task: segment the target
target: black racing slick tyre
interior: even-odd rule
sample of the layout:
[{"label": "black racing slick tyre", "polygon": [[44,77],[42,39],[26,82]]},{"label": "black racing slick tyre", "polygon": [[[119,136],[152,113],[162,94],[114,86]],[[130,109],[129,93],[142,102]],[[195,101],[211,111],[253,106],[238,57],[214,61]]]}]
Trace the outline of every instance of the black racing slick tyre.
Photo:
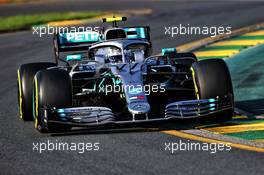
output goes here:
[{"label": "black racing slick tyre", "polygon": [[40,71],[35,75],[34,82],[34,90],[33,94],[34,106],[35,128],[41,132],[61,132],[70,130],[71,128],[70,126],[66,125],[51,123],[48,122],[49,119],[45,117],[44,113],[40,110],[54,107],[57,108],[65,108],[72,107],[72,89],[71,80],[69,75],[67,71],[60,69],[50,69],[48,70],[44,70]]},{"label": "black racing slick tyre", "polygon": [[19,117],[24,120],[27,121],[33,120],[33,106],[32,102],[33,84],[33,79],[36,73],[40,70],[47,69],[45,68],[57,66],[56,65],[55,63],[46,62],[43,62],[39,63],[33,63],[25,64],[21,65],[17,71],[17,85],[18,97],[19,113]]},{"label": "black racing slick tyre", "polygon": [[[225,62],[221,59],[210,59],[208,60],[204,60],[193,63],[191,68],[192,70],[196,95],[197,99],[207,99],[225,96],[227,95],[231,97],[232,105],[234,107],[233,92],[232,83],[230,73],[228,68]],[[218,114],[216,118],[212,120],[219,121],[223,121],[230,120],[232,117],[234,113],[234,109],[232,108],[233,109],[226,110],[221,113]]]}]

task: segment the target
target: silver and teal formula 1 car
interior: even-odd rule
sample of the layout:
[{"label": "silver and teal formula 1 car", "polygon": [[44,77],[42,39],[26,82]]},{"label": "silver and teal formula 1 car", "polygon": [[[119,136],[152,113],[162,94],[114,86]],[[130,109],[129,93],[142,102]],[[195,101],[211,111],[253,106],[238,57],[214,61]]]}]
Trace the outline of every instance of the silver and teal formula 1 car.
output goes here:
[{"label": "silver and teal formula 1 car", "polygon": [[113,27],[99,31],[90,31],[62,33],[56,33],[54,37],[55,63],[45,62],[23,64],[18,68],[18,100],[20,117],[25,120],[34,120],[36,129],[41,132],[52,132],[68,130],[75,126],[97,126],[111,124],[132,123],[168,120],[172,119],[203,118],[213,119],[217,122],[228,120],[233,116],[234,108],[232,84],[228,68],[223,60],[217,59],[198,61],[193,53],[177,53],[176,48],[164,48],[161,55],[151,56],[152,44],[151,46],[149,27],[140,26],[134,27],[118,27],[117,22],[125,19],[117,17],[104,19],[104,22],[113,22]]}]

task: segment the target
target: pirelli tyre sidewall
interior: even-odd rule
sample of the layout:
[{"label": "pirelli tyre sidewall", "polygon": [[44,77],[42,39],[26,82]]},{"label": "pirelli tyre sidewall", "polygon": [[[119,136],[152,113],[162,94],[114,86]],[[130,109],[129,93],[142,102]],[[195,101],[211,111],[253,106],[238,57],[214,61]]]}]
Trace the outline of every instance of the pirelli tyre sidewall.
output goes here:
[{"label": "pirelli tyre sidewall", "polygon": [[35,128],[41,132],[53,132],[70,130],[71,127],[66,125],[53,124],[48,122],[49,118],[45,118],[45,116],[42,109],[45,109],[53,107],[58,108],[65,108],[72,107],[72,89],[71,80],[69,75],[67,71],[60,69],[55,69],[43,70],[38,72],[35,76],[34,79],[34,108],[35,124]]},{"label": "pirelli tyre sidewall", "polygon": [[[195,90],[195,94],[198,100],[199,99],[206,99],[219,97],[227,95],[231,95],[232,99],[232,103],[234,104],[233,93],[232,83],[230,73],[228,68],[225,62],[221,59],[210,59],[208,60],[204,60],[193,63],[191,68],[192,70],[194,82]],[[217,115],[217,118],[214,118],[214,120],[220,121],[225,121],[231,119],[234,113],[234,109],[229,110]]]},{"label": "pirelli tyre sidewall", "polygon": [[19,114],[20,118],[26,121],[34,120],[33,119],[33,111],[32,103],[33,83],[33,79],[36,73],[40,70],[45,69],[49,67],[53,67],[57,65],[55,63],[45,62],[41,62],[39,63],[34,63],[24,64],[19,67],[17,71],[17,84],[18,98]]}]

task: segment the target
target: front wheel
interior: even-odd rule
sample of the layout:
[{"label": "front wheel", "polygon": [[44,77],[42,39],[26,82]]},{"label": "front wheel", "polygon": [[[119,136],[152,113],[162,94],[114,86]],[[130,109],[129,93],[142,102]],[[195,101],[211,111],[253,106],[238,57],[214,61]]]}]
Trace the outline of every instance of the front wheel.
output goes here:
[{"label": "front wheel", "polygon": [[35,128],[41,132],[54,132],[67,131],[71,129],[71,127],[66,125],[58,124],[53,124],[48,122],[49,119],[42,113],[43,109],[54,107],[57,108],[65,108],[72,107],[72,90],[71,81],[68,72],[64,70],[58,69],[52,69],[48,70],[44,70],[40,71],[35,75],[34,80],[34,90],[33,94],[34,108]]},{"label": "front wheel", "polygon": [[[233,107],[234,105],[233,92],[232,83],[228,67],[224,61],[220,59],[211,59],[207,60],[200,61],[193,63],[191,68],[192,70],[195,89],[195,94],[198,100],[199,99],[207,99],[220,97],[229,96],[231,97],[231,102]],[[226,121],[231,119],[234,113],[234,108],[231,109],[223,111],[220,113],[218,113],[217,117],[212,119],[218,122],[222,121]]]},{"label": "front wheel", "polygon": [[19,67],[17,71],[17,86],[18,98],[19,114],[20,118],[26,121],[32,121],[33,119],[32,97],[33,89],[33,79],[36,73],[41,70],[46,69],[50,67],[55,67],[56,65],[55,63],[45,62],[41,62],[39,63],[32,63],[24,64]]}]

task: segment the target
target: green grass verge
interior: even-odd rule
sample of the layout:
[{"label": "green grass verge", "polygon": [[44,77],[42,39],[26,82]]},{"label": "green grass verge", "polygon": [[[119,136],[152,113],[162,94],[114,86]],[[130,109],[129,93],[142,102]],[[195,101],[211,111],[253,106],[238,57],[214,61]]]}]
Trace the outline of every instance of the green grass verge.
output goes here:
[{"label": "green grass verge", "polygon": [[249,131],[234,133],[224,134],[226,135],[240,138],[248,140],[264,139],[264,130],[259,130],[261,131]]},{"label": "green grass verge", "polygon": [[0,0],[0,4],[3,3],[1,4],[14,3],[23,3],[37,1],[39,0]]},{"label": "green grass verge", "polygon": [[197,57],[199,61],[200,60],[213,59],[221,59],[227,57],[225,56],[207,56],[209,57],[205,56],[203,57]]},{"label": "green grass verge", "polygon": [[259,35],[261,36],[238,36],[231,39],[233,40],[263,40],[264,39],[264,35]]},{"label": "green grass verge", "polygon": [[246,46],[234,46],[236,45],[228,46],[230,45],[226,46],[209,46],[211,45],[204,47],[197,50],[198,51],[210,51],[225,50],[241,50],[246,48]]},{"label": "green grass verge", "polygon": [[7,17],[1,17],[0,20],[0,32],[5,32],[22,30],[29,29],[34,25],[39,25],[47,23],[53,21],[72,20],[73,19],[86,19],[101,15],[103,14],[99,12],[66,12],[64,13],[46,13],[42,14],[26,15],[22,15]]}]

